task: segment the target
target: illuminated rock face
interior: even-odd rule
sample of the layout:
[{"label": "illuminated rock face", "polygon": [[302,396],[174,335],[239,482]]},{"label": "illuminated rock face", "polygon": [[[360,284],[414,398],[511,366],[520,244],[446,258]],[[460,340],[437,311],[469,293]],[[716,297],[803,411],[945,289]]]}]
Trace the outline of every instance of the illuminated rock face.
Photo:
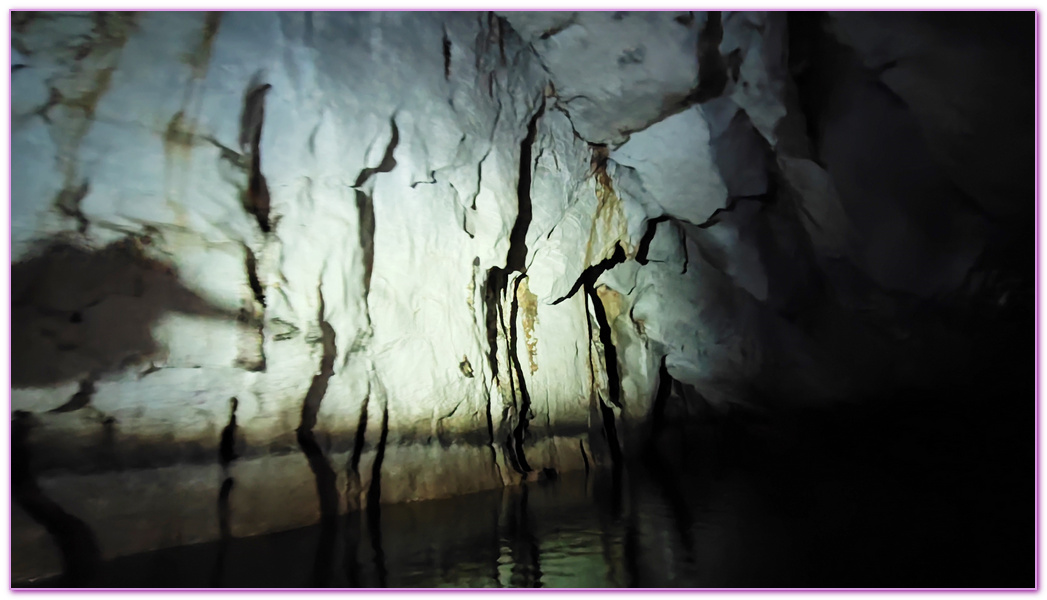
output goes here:
[{"label": "illuminated rock face", "polygon": [[[40,524],[57,526],[59,543],[82,525],[96,538],[69,555],[103,557],[300,526],[370,504],[436,498],[517,483],[549,468],[562,471],[610,465],[636,453],[661,397],[693,406],[818,404],[937,375],[932,366],[964,352],[954,337],[912,324],[921,300],[947,296],[960,307],[999,298],[1001,274],[978,257],[1011,250],[1000,233],[1028,216],[1031,193],[999,170],[964,170],[984,153],[964,145],[948,117],[985,129],[985,110],[972,101],[952,116],[935,112],[927,94],[962,77],[955,65],[912,74],[901,58],[931,51],[879,44],[856,15],[809,23],[778,13],[507,13],[269,13],[15,14],[12,76],[13,400],[22,468],[16,495],[14,577],[57,572],[59,556]],[[940,23],[912,23],[932,39]],[[876,85],[878,74],[910,107]],[[789,40],[801,31],[824,47]],[[953,182],[973,201],[957,201]]]}]

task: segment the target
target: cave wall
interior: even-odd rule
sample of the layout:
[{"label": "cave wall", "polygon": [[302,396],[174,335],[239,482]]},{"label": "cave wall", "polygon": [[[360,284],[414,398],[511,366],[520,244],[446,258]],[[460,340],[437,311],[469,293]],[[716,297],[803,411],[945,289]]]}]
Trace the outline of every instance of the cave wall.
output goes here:
[{"label": "cave wall", "polygon": [[[758,409],[829,403],[910,382],[957,376],[970,348],[955,325],[917,318],[930,308],[997,310],[1024,281],[1000,260],[1031,248],[1032,70],[1020,44],[1006,44],[1006,34],[1032,39],[1031,17],[998,17],[1003,33],[987,33],[959,16],[741,13],[16,13],[12,16],[12,403],[17,470],[13,573],[16,579],[155,548],[294,528],[374,504],[436,498],[518,483],[542,472],[609,466],[636,452],[650,430],[659,389],[712,407],[741,406]],[[970,56],[963,67],[948,54],[961,46]]]}]

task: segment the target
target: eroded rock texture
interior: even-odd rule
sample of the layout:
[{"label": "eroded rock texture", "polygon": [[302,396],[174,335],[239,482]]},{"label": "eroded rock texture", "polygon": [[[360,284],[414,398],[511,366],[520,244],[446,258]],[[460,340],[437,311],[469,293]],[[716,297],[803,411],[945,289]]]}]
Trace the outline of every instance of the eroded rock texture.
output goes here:
[{"label": "eroded rock texture", "polygon": [[[15,486],[14,578],[66,571],[73,579],[98,558],[291,528],[384,503],[436,498],[533,480],[545,469],[578,470],[621,464],[666,418],[738,406],[763,411],[871,397],[907,383],[965,377],[964,317],[1031,310],[1033,179],[1033,23],[1030,14],[1000,13],[987,26],[977,15],[865,13],[25,13],[13,14],[12,66],[13,404],[25,463]],[[69,542],[86,528],[90,543]]]}]

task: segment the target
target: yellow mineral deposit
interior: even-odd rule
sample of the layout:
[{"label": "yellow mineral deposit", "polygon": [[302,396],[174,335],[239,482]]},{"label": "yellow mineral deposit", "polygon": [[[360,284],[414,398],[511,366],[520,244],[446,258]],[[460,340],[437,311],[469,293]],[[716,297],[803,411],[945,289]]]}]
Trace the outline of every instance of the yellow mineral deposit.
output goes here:
[{"label": "yellow mineral deposit", "polygon": [[528,281],[525,277],[521,282],[517,289],[517,297],[521,311],[526,344],[528,349],[530,367],[530,371],[533,375],[538,369],[536,357],[537,355],[537,339],[534,332],[534,327],[538,320],[537,313],[537,296],[528,289]]}]

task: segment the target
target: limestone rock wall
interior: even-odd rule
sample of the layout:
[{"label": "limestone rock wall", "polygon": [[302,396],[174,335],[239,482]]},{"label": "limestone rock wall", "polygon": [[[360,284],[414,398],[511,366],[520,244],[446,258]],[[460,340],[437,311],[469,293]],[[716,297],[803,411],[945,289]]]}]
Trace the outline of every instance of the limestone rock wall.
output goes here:
[{"label": "limestone rock wall", "polygon": [[[772,13],[18,13],[12,17],[12,402],[16,457],[13,575],[16,579],[72,570],[99,559],[175,545],[289,529],[378,503],[430,499],[518,483],[543,473],[611,466],[634,454],[665,412],[737,405],[760,410],[833,401],[939,375],[941,364],[964,358],[964,345],[947,323],[927,326],[913,317],[928,306],[998,307],[1020,281],[992,261],[1026,247],[1011,234],[1032,207],[1025,163],[999,160],[972,170],[1004,138],[986,132],[983,147],[966,146],[956,122],[983,132],[992,116],[974,101],[937,113],[932,95],[965,77],[934,45],[907,47],[890,34],[890,16],[820,15]],[[897,17],[929,39],[965,39],[954,23],[932,17]],[[1016,68],[999,93],[1016,99],[1008,131],[1024,132],[1023,75]],[[983,70],[1015,52],[997,41],[971,53]]]}]

